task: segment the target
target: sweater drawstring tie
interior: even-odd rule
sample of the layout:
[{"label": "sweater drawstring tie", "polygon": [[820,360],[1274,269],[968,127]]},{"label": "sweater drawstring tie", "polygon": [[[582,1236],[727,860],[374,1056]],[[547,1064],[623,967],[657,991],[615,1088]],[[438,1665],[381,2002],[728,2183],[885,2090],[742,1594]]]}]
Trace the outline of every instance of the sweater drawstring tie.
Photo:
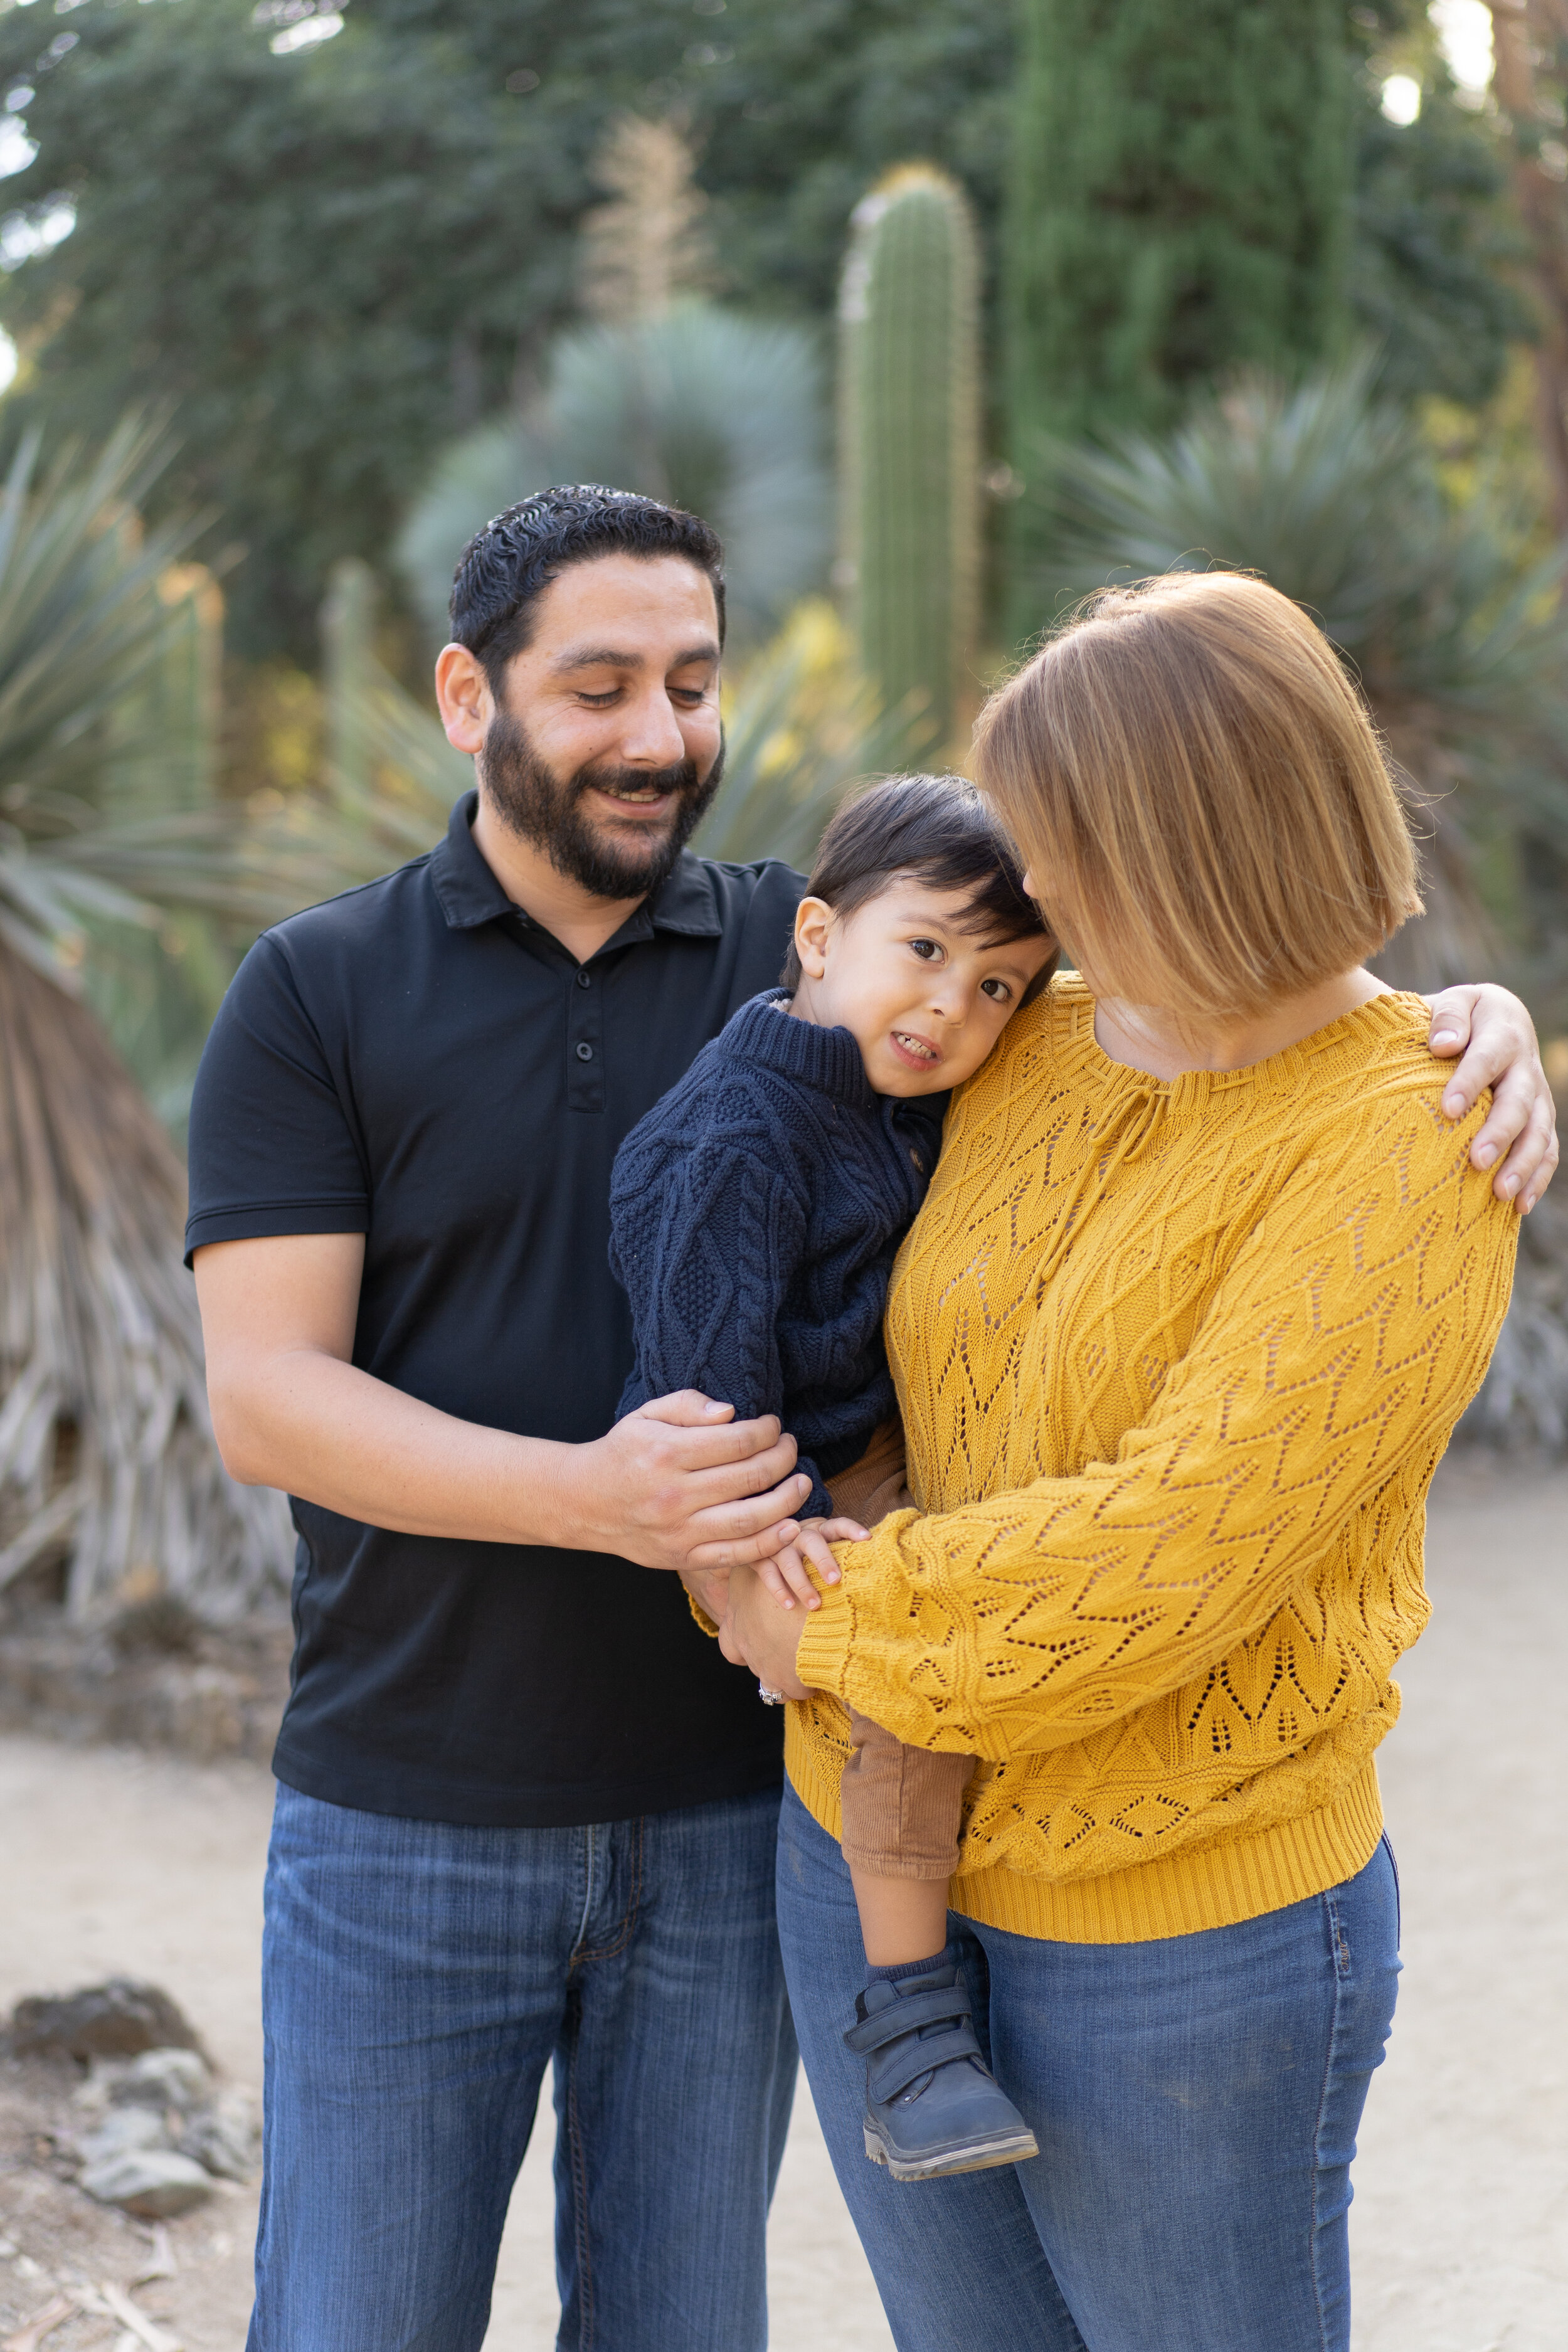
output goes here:
[{"label": "sweater drawstring tie", "polygon": [[[1037,1276],[1037,1297],[1042,1293],[1068,1255],[1081,1213],[1108,1189],[1120,1169],[1139,1158],[1161,1124],[1168,1098],[1164,1088],[1158,1081],[1140,1078],[1127,1087],[1117,1107],[1119,1130],[1109,1150],[1091,1151],[1072,1184]],[[1098,1127],[1091,1131],[1099,1143],[1101,1130]]]}]

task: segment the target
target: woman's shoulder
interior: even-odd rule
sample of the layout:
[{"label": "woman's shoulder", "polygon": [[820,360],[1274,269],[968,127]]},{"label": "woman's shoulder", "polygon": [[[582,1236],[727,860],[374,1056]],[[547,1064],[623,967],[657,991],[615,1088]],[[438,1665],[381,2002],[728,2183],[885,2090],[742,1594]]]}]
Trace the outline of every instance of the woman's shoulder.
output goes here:
[{"label": "woman's shoulder", "polygon": [[1338,1121],[1358,1103],[1422,1098],[1436,1112],[1453,1066],[1435,1058],[1429,1048],[1430,1010],[1423,997],[1389,990],[1332,1022],[1258,1067],[1260,1088],[1291,1108],[1292,1124],[1306,1125],[1315,1117]]},{"label": "woman's shoulder", "polygon": [[[1428,1048],[1429,1007],[1419,995],[1388,991],[1266,1061],[1228,1072],[1196,1072],[1162,1083],[1107,1059],[1095,1038],[1095,998],[1079,973],[1058,973],[1038,1000],[1014,1015],[984,1065],[954,1096],[946,1139],[994,1130],[998,1121],[1015,1138],[1021,1127],[1042,1129],[1059,1123],[1076,1103],[1096,1120],[1123,1094],[1158,1095],[1179,1123],[1236,1123],[1302,1141],[1319,1133],[1343,1137],[1373,1105],[1405,1105],[1451,1135],[1439,1104],[1450,1066],[1435,1059]],[[1367,1139],[1383,1122],[1373,1118],[1363,1127]]]},{"label": "woman's shoulder", "polygon": [[[1449,1069],[1432,1056],[1427,1044],[1430,1013],[1425,998],[1390,990],[1264,1062],[1229,1072],[1192,1073],[1200,1085],[1217,1092],[1277,1093],[1300,1108],[1320,1090],[1342,1097],[1368,1089],[1441,1092]],[[954,1103],[979,1107],[1013,1090],[1023,1075],[1049,1075],[1063,1087],[1116,1082],[1122,1066],[1109,1064],[1095,1037],[1095,997],[1079,973],[1069,971],[1057,974],[1040,998],[1014,1015],[987,1061],[956,1095]],[[1155,1083],[1131,1073],[1141,1086]]]}]

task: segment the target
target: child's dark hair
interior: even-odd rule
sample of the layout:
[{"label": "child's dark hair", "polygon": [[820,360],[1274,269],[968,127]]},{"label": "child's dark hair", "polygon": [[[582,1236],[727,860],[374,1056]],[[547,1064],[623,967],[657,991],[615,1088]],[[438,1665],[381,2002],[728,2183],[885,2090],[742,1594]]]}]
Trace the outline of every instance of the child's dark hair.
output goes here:
[{"label": "child's dark hair", "polygon": [[[976,788],[962,776],[924,774],[892,778],[865,792],[838,811],[823,834],[805,894],[822,900],[841,916],[852,914],[900,876],[908,876],[931,888],[969,892],[967,928],[989,945],[1048,934],[1037,908],[1024,892],[1022,866],[1012,842]],[[780,982],[792,991],[799,984],[803,970],[792,940]],[[1046,983],[1057,964],[1053,954],[1030,988],[1031,996]]]}]

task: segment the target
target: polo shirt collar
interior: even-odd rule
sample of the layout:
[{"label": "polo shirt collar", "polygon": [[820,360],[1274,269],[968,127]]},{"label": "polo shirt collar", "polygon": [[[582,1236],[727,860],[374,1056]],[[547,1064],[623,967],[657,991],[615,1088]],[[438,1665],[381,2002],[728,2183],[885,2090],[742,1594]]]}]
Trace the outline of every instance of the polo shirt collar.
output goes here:
[{"label": "polo shirt collar", "polygon": [[[472,828],[478,803],[478,788],[470,788],[455,803],[445,837],[430,854],[428,870],[446,923],[452,929],[474,929],[505,915],[530,920],[510,899],[474,841]],[[650,899],[636,908],[607,946],[629,943],[660,930],[690,937],[717,938],[723,932],[712,879],[703,863],[689,852],[683,852],[674,870]]]},{"label": "polo shirt collar", "polygon": [[472,826],[478,804],[478,788],[471,788],[458,799],[451,813],[446,835],[430,854],[428,866],[435,893],[448,928],[472,929],[515,911],[502,887],[473,840]]}]

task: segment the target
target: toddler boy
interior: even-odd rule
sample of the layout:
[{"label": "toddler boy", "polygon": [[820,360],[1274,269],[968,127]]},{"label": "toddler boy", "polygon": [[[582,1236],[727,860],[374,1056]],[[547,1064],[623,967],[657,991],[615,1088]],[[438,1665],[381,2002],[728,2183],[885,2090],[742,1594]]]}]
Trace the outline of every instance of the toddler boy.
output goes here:
[{"label": "toddler boy", "polygon": [[[810,1572],[840,1580],[829,1543],[865,1534],[854,1517],[887,1466],[898,1408],[880,1333],[891,1264],[930,1184],[947,1093],[978,1069],[1013,1012],[1054,969],[1054,948],[1023,887],[1016,855],[973,786],[958,778],[915,776],[877,785],[838,814],[824,835],[780,988],[746,1003],[621,1146],[612,1181],[612,1266],[631,1299],[637,1358],[618,1412],[687,1387],[733,1404],[738,1418],[778,1413],[813,1484],[796,1542],[760,1570],[782,1607],[821,1605]],[[867,2153],[901,2179],[927,2178],[1010,2162],[1037,2153],[1028,2127],[983,2065],[947,1937],[947,1896],[972,1758],[910,1748],[858,1714],[842,1784],[843,1850],[854,1885],[869,1970],[847,2041],[868,2059]]]}]

